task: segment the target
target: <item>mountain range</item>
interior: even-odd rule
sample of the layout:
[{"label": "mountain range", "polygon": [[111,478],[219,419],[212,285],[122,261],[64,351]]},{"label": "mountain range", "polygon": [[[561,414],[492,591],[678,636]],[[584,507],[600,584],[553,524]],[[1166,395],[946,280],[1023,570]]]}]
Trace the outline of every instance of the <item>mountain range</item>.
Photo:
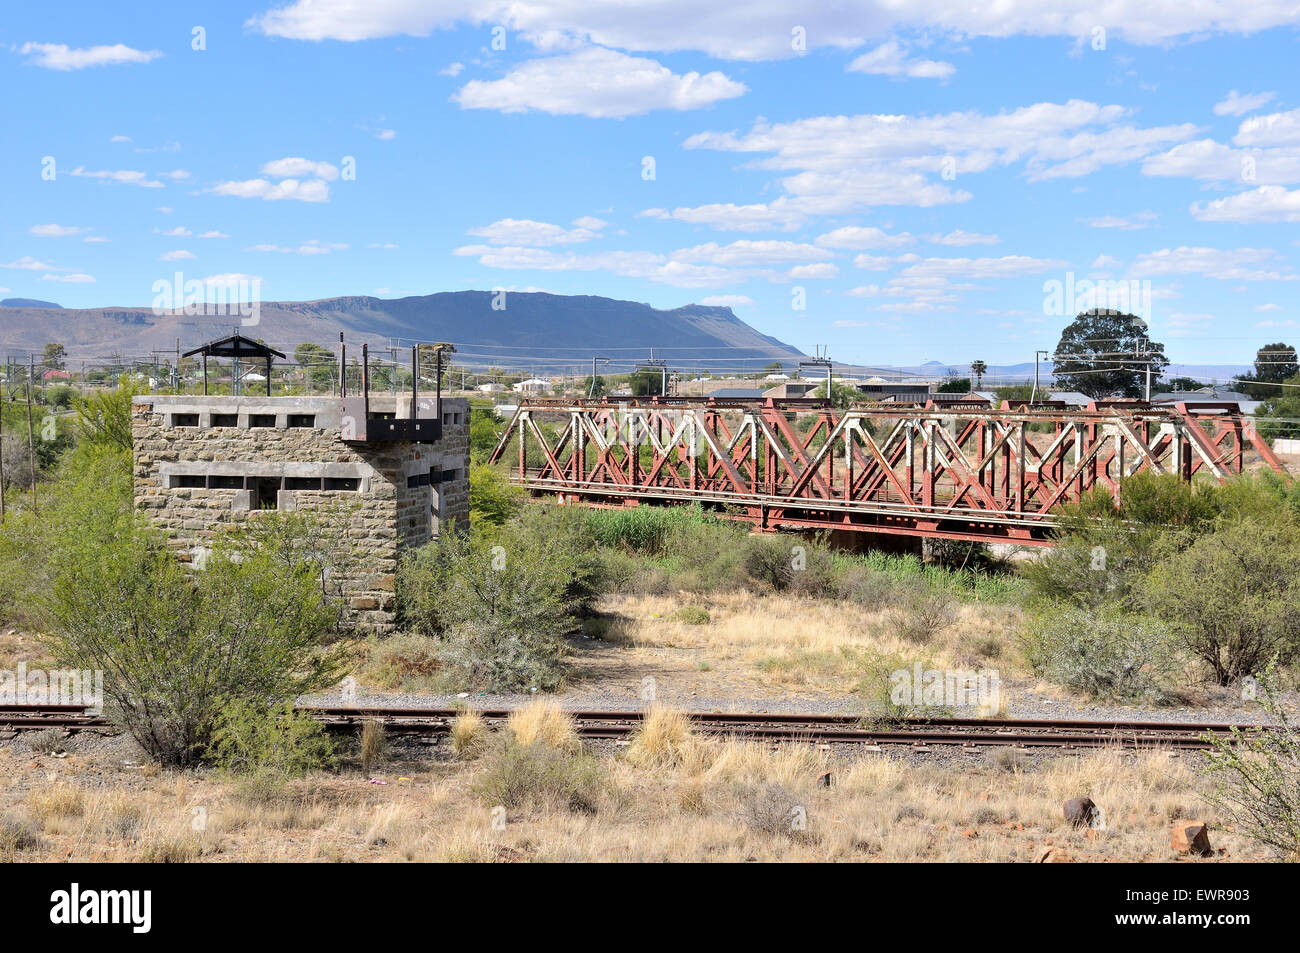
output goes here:
[{"label": "mountain range", "polygon": [[459,348],[456,363],[568,371],[597,357],[610,358],[610,369],[629,367],[650,357],[652,347],[672,364],[720,370],[726,368],[756,369],[773,360],[793,364],[805,356],[799,350],[744,323],[727,307],[689,305],[669,310],[656,309],[647,304],[594,296],[568,296],[537,292],[458,291],[391,299],[362,296],[339,297],[305,302],[261,302],[257,323],[242,327],[239,314],[195,315],[137,307],[62,309],[52,303],[10,299],[18,306],[0,308],[0,347],[8,354],[40,353],[48,341],[62,343],[70,361],[145,357],[153,351],[187,350],[237,330],[288,353],[301,342],[334,345],[343,332],[349,344],[384,349],[391,343],[451,341]]}]

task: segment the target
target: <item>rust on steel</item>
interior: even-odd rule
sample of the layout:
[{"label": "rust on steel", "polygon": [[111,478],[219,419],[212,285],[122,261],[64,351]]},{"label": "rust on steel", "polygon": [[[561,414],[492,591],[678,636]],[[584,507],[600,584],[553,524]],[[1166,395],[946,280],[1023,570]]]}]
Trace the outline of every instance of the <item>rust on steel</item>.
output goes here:
[{"label": "rust on steel", "polygon": [[1256,459],[1280,473],[1287,472],[1248,416],[1240,415],[1235,404],[1186,402],[1155,407],[1138,400],[1095,401],[1084,407],[1003,402],[1000,410],[981,404],[870,405],[837,412],[825,400],[650,398],[617,401],[533,399],[522,401],[493,452],[492,463],[509,457],[512,483],[570,505],[617,506],[696,503],[764,530],[797,529],[841,530],[1040,545],[1050,543],[1054,509],[1099,486],[1119,501],[1124,480],[1139,472],[1174,473],[1187,480],[1201,475],[1226,482]]}]

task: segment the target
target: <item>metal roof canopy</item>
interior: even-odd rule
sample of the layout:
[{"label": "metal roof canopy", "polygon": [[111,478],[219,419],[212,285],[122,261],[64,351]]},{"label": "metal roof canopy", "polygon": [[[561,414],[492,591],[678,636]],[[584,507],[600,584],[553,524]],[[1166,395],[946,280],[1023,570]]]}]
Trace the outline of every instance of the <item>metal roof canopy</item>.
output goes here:
[{"label": "metal roof canopy", "polygon": [[232,358],[234,364],[232,374],[233,388],[236,395],[240,392],[240,378],[239,369],[241,360],[248,358],[265,360],[267,397],[271,395],[271,370],[273,357],[286,358],[285,354],[262,343],[236,332],[225,338],[208,342],[183,354],[182,358],[201,354],[203,359],[203,394],[208,395],[208,356]]}]

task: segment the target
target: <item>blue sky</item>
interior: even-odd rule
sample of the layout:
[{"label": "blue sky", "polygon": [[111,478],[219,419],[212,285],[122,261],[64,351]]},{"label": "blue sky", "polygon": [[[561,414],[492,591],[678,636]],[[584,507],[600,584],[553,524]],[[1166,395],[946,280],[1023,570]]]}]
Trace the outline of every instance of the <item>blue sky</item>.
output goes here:
[{"label": "blue sky", "polygon": [[1177,363],[1247,363],[1262,343],[1300,338],[1300,94],[1296,91],[1300,3],[1106,4],[1107,20],[1081,1],[1010,3],[993,12],[921,0],[901,12],[868,1],[831,14],[776,0],[737,4],[539,0],[526,6],[476,0],[319,0],[278,5],[267,2],[11,5],[4,14],[0,75],[5,87],[0,296],[50,299],[70,307],[150,305],[159,280],[258,278],[265,301],[500,288],[606,295],[670,307],[692,302],[730,304],[748,322],[807,351],[826,344],[837,361],[891,364],[1025,361],[1054,345],[1070,309],[1049,291],[1099,280],[1149,318],[1153,335]]}]

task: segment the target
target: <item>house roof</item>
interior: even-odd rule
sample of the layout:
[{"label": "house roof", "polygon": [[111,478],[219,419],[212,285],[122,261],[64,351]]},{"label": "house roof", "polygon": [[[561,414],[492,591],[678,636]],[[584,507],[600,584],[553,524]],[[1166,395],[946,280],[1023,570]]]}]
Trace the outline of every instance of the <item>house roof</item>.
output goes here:
[{"label": "house roof", "polygon": [[215,357],[246,358],[266,358],[274,356],[285,360],[286,355],[261,342],[250,339],[237,332],[228,337],[208,342],[183,354],[183,358],[199,354]]}]

